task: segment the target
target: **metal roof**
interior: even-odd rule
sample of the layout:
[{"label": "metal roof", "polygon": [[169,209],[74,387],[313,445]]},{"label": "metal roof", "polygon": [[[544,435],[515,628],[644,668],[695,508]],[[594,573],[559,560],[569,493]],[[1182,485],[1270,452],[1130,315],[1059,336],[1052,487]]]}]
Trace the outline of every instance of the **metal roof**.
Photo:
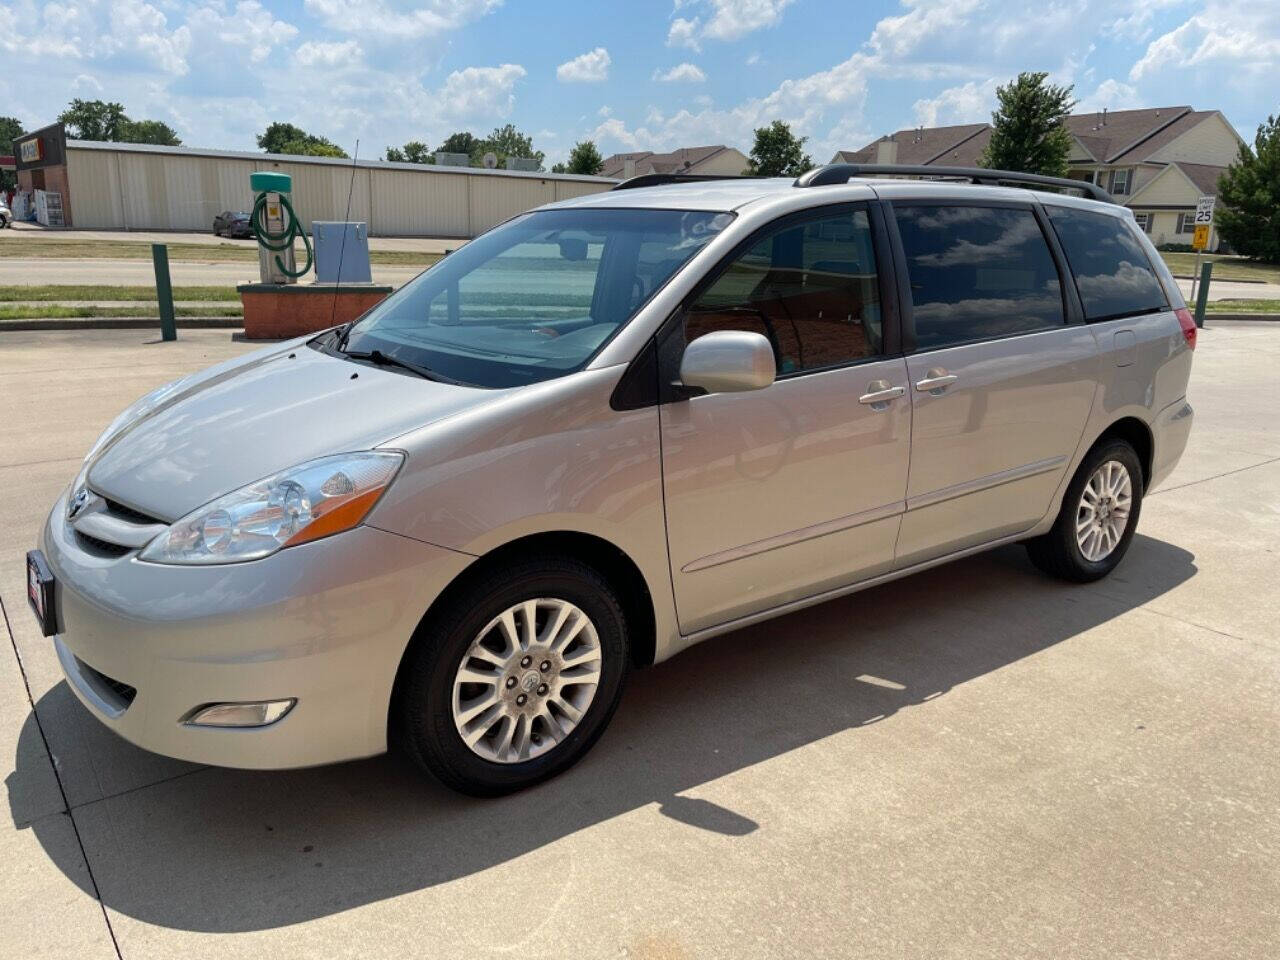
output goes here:
[{"label": "metal roof", "polygon": [[306,164],[347,168],[353,167],[409,171],[418,173],[439,174],[453,174],[583,182],[598,184],[611,184],[617,181],[610,178],[580,175],[464,167],[442,166],[372,160],[269,153],[115,142],[67,139],[66,144],[69,150],[140,153],[186,157],[244,160],[259,162]]}]

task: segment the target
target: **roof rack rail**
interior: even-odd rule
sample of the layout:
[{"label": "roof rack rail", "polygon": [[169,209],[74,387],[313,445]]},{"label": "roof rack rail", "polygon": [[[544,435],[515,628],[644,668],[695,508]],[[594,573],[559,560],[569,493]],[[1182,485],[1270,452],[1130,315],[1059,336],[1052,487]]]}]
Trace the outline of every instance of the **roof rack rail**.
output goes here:
[{"label": "roof rack rail", "polygon": [[842,184],[854,177],[893,175],[940,178],[962,178],[976,184],[1019,184],[1077,190],[1090,199],[1115,204],[1116,200],[1101,186],[1085,181],[1026,173],[982,168],[918,165],[838,163],[811,169],[793,181],[796,187],[809,187]]},{"label": "roof rack rail", "polygon": [[622,181],[610,189],[614,191],[671,184],[675,183],[743,179],[748,179],[741,175],[655,173],[649,173],[635,176]]}]

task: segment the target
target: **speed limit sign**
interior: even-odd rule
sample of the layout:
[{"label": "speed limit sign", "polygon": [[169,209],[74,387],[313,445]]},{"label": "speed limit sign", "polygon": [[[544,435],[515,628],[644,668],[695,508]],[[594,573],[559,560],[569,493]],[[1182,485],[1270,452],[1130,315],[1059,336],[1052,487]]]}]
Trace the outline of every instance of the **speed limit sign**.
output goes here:
[{"label": "speed limit sign", "polygon": [[1207,227],[1212,225],[1213,221],[1213,214],[1216,198],[1215,196],[1202,196],[1198,198],[1194,222],[1197,227],[1203,225]]}]

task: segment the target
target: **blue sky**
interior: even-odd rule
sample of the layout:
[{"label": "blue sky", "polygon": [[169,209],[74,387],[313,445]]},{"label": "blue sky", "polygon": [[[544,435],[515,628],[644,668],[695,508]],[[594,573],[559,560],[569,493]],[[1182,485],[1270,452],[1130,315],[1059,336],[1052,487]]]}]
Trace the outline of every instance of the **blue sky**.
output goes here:
[{"label": "blue sky", "polygon": [[73,96],[119,100],[133,117],[161,118],[175,127],[187,145],[254,150],[254,137],[270,120],[292,121],[374,158],[388,145],[419,138],[433,146],[454,130],[485,132],[509,120],[530,134],[553,163],[578,139],[595,138],[603,153],[725,142],[749,150],[752,129],[780,116],[808,138],[811,155],[823,162],[837,149],[856,149],[880,134],[911,125],[985,121],[992,109],[995,87],[1023,70],[1047,70],[1058,82],[1073,83],[1083,109],[1184,104],[1221,109],[1247,140],[1267,114],[1280,112],[1280,3],[1275,0],[864,0],[689,0],[613,3],[506,0],[0,0],[0,47],[5,55],[0,110],[32,125],[50,122]]}]

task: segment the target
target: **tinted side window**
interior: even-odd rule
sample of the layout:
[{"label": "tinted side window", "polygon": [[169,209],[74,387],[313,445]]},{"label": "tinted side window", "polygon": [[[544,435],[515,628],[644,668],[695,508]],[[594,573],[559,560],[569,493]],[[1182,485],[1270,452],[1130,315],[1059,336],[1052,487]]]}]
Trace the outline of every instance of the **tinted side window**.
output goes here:
[{"label": "tinted side window", "polygon": [[1110,215],[1049,206],[1050,219],[1063,247],[1083,304],[1086,320],[1100,320],[1167,309],[1167,298],[1151,266],[1145,251],[1126,223]]},{"label": "tinted side window", "polygon": [[1059,275],[1036,217],[1031,210],[972,206],[915,205],[894,207],[908,267],[917,349],[930,349],[957,343],[1025,333],[1061,325],[1065,322]]},{"label": "tinted side window", "polygon": [[733,261],[692,306],[685,317],[686,342],[716,330],[744,330],[763,334],[773,346],[780,374],[837,365],[881,354],[881,315],[870,224],[865,210],[854,210],[785,227],[768,234]]}]

